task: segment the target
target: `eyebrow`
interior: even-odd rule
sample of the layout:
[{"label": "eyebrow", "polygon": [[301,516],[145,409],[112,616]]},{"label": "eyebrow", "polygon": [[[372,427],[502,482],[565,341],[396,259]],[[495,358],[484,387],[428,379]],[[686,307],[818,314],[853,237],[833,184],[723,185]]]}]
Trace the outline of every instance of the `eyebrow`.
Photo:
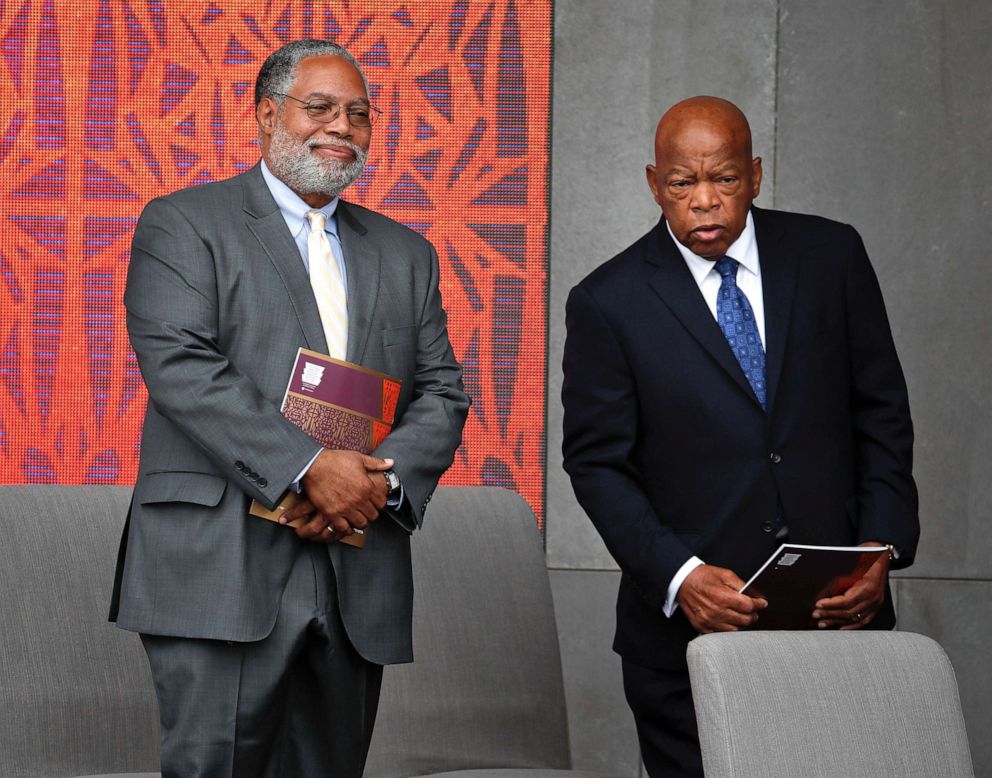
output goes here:
[{"label": "eyebrow", "polygon": [[[730,171],[738,172],[743,168],[735,161],[728,160],[728,161],[711,171],[710,174],[718,174]],[[695,171],[685,168],[672,167],[664,174],[667,176],[681,176],[690,177],[696,175]]]},{"label": "eyebrow", "polygon": [[367,106],[371,104],[368,98],[362,97],[356,98],[347,103],[342,103],[338,96],[321,92],[311,92],[307,97],[307,101],[316,99],[330,101],[351,106],[358,104],[366,105]]}]

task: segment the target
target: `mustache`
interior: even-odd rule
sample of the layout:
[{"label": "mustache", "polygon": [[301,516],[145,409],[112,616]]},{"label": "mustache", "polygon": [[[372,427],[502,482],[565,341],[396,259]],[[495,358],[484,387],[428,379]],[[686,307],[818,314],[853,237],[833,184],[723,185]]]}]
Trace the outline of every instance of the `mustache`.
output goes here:
[{"label": "mustache", "polygon": [[351,150],[354,154],[357,160],[361,160],[365,158],[365,153],[361,147],[354,143],[343,139],[331,140],[324,140],[313,139],[306,141],[305,145],[310,149],[326,146],[334,146]]}]

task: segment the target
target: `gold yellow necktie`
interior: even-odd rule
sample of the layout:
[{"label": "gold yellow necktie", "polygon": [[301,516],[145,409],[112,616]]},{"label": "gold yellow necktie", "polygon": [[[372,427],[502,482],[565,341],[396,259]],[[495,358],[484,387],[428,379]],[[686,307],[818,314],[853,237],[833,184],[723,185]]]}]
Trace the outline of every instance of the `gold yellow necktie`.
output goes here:
[{"label": "gold yellow necktie", "polygon": [[346,292],[341,271],[332,251],[331,246],[325,231],[326,217],[322,211],[311,210],[306,214],[311,226],[308,241],[308,256],[310,280],[317,304],[330,356],[342,360],[346,359],[347,350],[348,326]]}]

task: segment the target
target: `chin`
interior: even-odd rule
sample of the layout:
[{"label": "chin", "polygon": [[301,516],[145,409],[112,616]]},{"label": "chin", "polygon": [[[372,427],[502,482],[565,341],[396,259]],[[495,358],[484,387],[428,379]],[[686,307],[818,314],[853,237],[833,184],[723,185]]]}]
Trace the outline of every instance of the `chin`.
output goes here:
[{"label": "chin", "polygon": [[689,248],[699,256],[708,259],[717,259],[724,255],[729,247],[729,245],[702,244],[695,242],[689,244]]}]

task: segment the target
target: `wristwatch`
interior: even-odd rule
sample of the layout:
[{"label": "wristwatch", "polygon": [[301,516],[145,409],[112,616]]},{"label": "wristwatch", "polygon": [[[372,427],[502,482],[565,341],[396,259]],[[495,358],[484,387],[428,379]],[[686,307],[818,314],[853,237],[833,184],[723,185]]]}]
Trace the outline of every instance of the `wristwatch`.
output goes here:
[{"label": "wristwatch", "polygon": [[387,485],[387,500],[393,500],[398,499],[400,495],[401,485],[400,480],[396,473],[392,470],[387,470],[382,473],[385,477]]}]

